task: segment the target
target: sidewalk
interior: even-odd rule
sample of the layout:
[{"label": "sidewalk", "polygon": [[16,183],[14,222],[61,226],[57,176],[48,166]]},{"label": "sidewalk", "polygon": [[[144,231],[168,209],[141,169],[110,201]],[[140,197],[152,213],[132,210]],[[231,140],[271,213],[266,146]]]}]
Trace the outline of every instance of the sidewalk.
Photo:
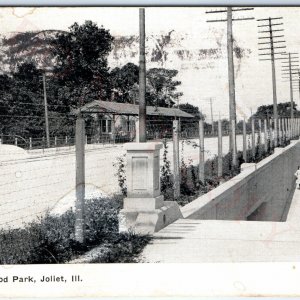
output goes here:
[{"label": "sidewalk", "polygon": [[178,263],[227,262],[277,262],[300,261],[300,190],[296,190],[294,194],[288,217],[286,222],[241,221],[198,220],[185,219],[181,219],[165,228],[154,235],[154,240],[143,250],[142,257],[143,262]]}]

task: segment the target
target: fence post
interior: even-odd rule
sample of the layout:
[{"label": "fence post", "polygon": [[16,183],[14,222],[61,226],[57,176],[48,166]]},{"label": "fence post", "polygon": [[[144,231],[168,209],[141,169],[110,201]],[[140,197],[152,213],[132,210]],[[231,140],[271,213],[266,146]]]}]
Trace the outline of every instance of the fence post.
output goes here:
[{"label": "fence post", "polygon": [[199,183],[200,181],[203,185],[204,183],[205,178],[204,173],[204,124],[203,120],[200,120],[199,123],[199,171]]},{"label": "fence post", "polygon": [[282,125],[281,120],[283,119],[279,118],[278,123],[278,138],[279,146],[282,145]]},{"label": "fence post", "polygon": [[222,144],[222,122],[219,118],[218,123],[218,177],[222,177],[223,173],[223,161]]},{"label": "fence post", "polygon": [[288,134],[288,121],[286,117],[285,119],[285,134],[286,140],[287,142],[289,137]]},{"label": "fence post", "polygon": [[114,145],[116,140],[116,136],[115,123],[116,123],[115,120],[115,115],[113,115],[112,120],[112,141]]},{"label": "fence post", "polygon": [[246,164],[247,161],[247,141],[246,126],[246,122],[244,117],[243,124],[243,159]]},{"label": "fence post", "polygon": [[277,123],[278,125],[278,119],[274,117],[274,123],[273,121],[274,125],[274,147],[277,147],[278,145],[278,128]]},{"label": "fence post", "polygon": [[174,176],[174,198],[177,199],[180,197],[180,175],[179,156],[179,121],[177,120],[173,120],[173,156]]},{"label": "fence post", "polygon": [[269,135],[270,143],[270,147],[273,148],[274,144],[273,135],[273,131],[272,124],[273,126],[273,121],[271,118],[269,121]]},{"label": "fence post", "polygon": [[255,121],[253,117],[251,120],[252,139],[252,158],[255,159]]},{"label": "fence post", "polygon": [[232,138],[233,136],[232,141],[232,152],[233,150],[232,157],[232,163],[235,168],[237,165],[237,156],[236,139],[236,124],[235,120],[232,120]]},{"label": "fence post", "polygon": [[293,138],[295,139],[296,134],[296,130],[294,129],[296,129],[295,122],[295,118],[292,119],[293,129]]},{"label": "fence post", "polygon": [[84,243],[85,238],[84,237],[84,219],[85,185],[85,122],[81,115],[78,115],[76,122],[75,146],[76,156],[76,193],[75,216],[75,240],[80,243]]},{"label": "fence post", "polygon": [[15,138],[15,146],[18,146],[18,138]]},{"label": "fence post", "polygon": [[32,149],[32,138],[30,136],[29,141],[29,149]]},{"label": "fence post", "polygon": [[55,135],[54,140],[54,146],[57,147],[57,137]]},{"label": "fence post", "polygon": [[139,119],[137,119],[135,123],[136,135],[135,140],[138,144],[139,140]]},{"label": "fence post", "polygon": [[268,151],[268,140],[267,125],[267,121],[268,120],[264,119],[264,145],[265,153],[269,152]]},{"label": "fence post", "polygon": [[65,144],[68,145],[68,136],[66,136],[65,139]]}]

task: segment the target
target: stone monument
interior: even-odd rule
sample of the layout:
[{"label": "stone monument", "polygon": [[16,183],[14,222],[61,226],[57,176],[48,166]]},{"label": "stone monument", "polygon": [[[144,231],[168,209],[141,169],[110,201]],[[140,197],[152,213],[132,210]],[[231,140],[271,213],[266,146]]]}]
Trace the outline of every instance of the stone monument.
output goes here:
[{"label": "stone monument", "polygon": [[173,222],[182,217],[179,205],[173,201],[165,201],[160,189],[160,150],[162,147],[162,143],[154,142],[149,142],[145,143],[127,143],[124,146],[127,151],[127,165],[126,169],[127,183],[127,198],[124,199],[124,206],[119,215],[119,232],[132,230],[137,233],[147,234],[156,232]]}]

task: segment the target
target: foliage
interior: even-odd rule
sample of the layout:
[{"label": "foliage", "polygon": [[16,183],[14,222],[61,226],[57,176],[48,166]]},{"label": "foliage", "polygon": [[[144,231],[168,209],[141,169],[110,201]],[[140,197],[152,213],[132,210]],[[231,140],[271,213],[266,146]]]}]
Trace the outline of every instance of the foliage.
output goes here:
[{"label": "foliage", "polygon": [[118,183],[122,193],[125,196],[127,196],[127,192],[126,177],[126,167],[125,162],[126,154],[123,155],[119,157],[117,157],[116,162],[113,163],[113,166],[117,168],[117,172],[115,175],[118,179]]},{"label": "foliage", "polygon": [[[161,68],[152,68],[147,71],[146,78],[146,103],[151,106],[168,107],[172,107],[182,95],[182,93],[177,91],[177,87],[182,83],[173,79],[178,75],[178,71],[176,70]],[[138,89],[139,83],[139,67],[132,63],[128,63],[120,68],[118,67],[112,70],[110,74],[113,93],[113,99],[118,102],[129,103],[138,103],[138,97],[139,93]]]},{"label": "foliage", "polygon": [[173,183],[171,169],[171,164],[167,156],[168,154],[168,146],[167,141],[165,138],[163,141],[164,152],[163,153],[163,164],[161,168],[161,175],[160,179],[161,187],[161,191],[165,198],[166,199],[170,199],[168,198],[172,197],[173,191]]},{"label": "foliage", "polygon": [[86,214],[85,218],[87,231],[86,234],[86,244],[83,246],[74,241],[74,234],[75,214],[71,209],[61,216],[53,216],[49,214],[30,224],[23,228],[17,229],[5,229],[0,230],[0,264],[64,263],[70,260],[96,246],[102,247],[105,246],[106,250],[106,254],[97,258],[102,262],[134,262],[136,257],[150,240],[150,236],[142,236],[131,233],[118,234],[118,215],[121,205],[121,197],[117,196],[112,199],[94,199],[86,203]]},{"label": "foliage", "polygon": [[113,86],[113,97],[114,101],[125,103],[135,103],[138,98],[137,93],[138,95],[139,72],[139,67],[132,63],[128,63],[120,68],[118,67],[113,69],[110,74],[112,86]]},{"label": "foliage", "polygon": [[[0,75],[0,82],[2,83],[0,87],[0,113],[2,116],[0,122],[0,130],[3,134],[10,135],[18,135],[25,138],[32,137],[34,138],[43,136],[45,131],[45,118],[43,90],[42,72],[36,68],[35,64],[29,63],[24,63],[17,66],[16,72],[10,77],[4,75]],[[74,122],[56,102],[54,92],[55,88],[52,81],[48,79],[46,87],[47,91],[49,124],[49,128],[51,135],[67,134],[74,126]]]},{"label": "foliage", "polygon": [[176,103],[177,103],[179,99],[182,95],[182,93],[177,91],[177,87],[181,84],[181,82],[173,79],[177,76],[178,72],[177,70],[161,68],[153,68],[147,71],[147,79],[146,100],[149,105],[164,107],[172,107]]},{"label": "foliage", "polygon": [[33,222],[23,229],[16,229],[0,230],[0,256],[1,264],[15,264],[38,263],[56,263],[68,260],[79,251],[80,248],[72,238],[75,221],[74,214],[70,211],[69,211],[60,217],[55,217],[48,214],[37,222]]},{"label": "foliage", "polygon": [[[254,118],[263,119],[269,119],[273,117],[273,105],[262,105],[258,107],[256,112],[253,116]],[[285,118],[289,118],[291,115],[291,103],[289,102],[285,102],[281,103],[278,103],[277,108],[278,112],[278,116]],[[300,116],[300,112],[297,109],[297,104],[294,102],[293,101],[294,116]]]},{"label": "foliage", "polygon": [[58,100],[67,99],[69,105],[76,107],[80,106],[92,100],[99,99],[105,99],[110,96],[110,89],[108,67],[107,57],[111,50],[113,38],[107,29],[98,26],[91,21],[86,21],[82,26],[75,22],[70,28],[68,32],[64,32],[58,33],[52,43],[52,50],[57,62],[53,71],[59,82],[61,88]]},{"label": "foliage", "polygon": [[151,241],[151,237],[148,235],[138,235],[134,233],[131,232],[127,233],[114,234],[112,235],[106,240],[104,240],[103,247],[106,250],[101,253],[101,255],[92,260],[91,263],[132,263],[139,262],[139,258],[138,256],[142,251],[147,244]]},{"label": "foliage", "polygon": [[18,66],[16,74],[15,72],[12,78],[5,76],[1,76],[1,81],[7,85],[1,87],[1,93],[3,97],[1,99],[1,115],[5,113],[5,117],[1,119],[1,131],[10,134],[27,135],[28,133],[37,134],[41,134],[43,128],[44,120],[41,118],[44,114],[43,106],[41,73],[32,63],[25,63]]},{"label": "foliage", "polygon": [[181,110],[186,112],[194,116],[196,120],[200,120],[200,119],[204,120],[204,116],[201,111],[200,113],[199,107],[193,105],[189,103],[181,103],[183,104],[179,104],[178,108]]},{"label": "foliage", "polygon": [[93,199],[89,201],[85,208],[85,224],[86,234],[85,236],[87,244],[92,245],[96,244],[108,235],[118,232],[118,214],[121,207],[121,202],[122,202],[120,197],[116,197],[112,199]]}]

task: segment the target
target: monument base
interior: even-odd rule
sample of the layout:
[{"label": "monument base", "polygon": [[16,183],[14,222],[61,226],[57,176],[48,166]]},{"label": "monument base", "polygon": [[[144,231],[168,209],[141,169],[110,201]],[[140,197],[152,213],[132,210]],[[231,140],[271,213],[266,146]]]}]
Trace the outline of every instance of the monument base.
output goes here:
[{"label": "monument base", "polygon": [[122,209],[119,214],[119,232],[125,232],[132,231],[139,234],[151,234],[157,232],[170,224],[183,217],[178,204],[173,201],[164,201],[162,207],[152,210],[138,211],[131,209]]}]

